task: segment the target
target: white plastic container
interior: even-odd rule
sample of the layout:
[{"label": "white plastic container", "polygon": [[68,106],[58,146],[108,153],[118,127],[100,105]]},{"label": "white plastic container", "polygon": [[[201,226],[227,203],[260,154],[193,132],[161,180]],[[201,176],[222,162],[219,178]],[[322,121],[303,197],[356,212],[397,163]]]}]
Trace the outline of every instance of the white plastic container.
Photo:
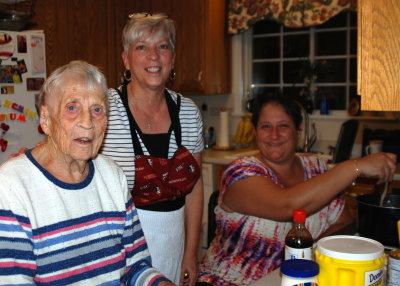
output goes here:
[{"label": "white plastic container", "polygon": [[307,285],[314,286],[318,285],[317,282],[317,276],[319,273],[319,265],[315,262],[310,260],[302,259],[293,259],[289,260],[282,261],[281,268],[282,278],[281,282],[281,286],[285,286],[302,285],[308,283]]}]

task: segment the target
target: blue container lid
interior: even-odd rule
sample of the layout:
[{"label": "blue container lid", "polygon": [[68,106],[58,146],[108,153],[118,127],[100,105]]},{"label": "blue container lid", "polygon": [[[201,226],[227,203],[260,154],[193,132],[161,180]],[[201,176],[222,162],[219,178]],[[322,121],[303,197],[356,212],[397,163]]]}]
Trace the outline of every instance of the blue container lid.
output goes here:
[{"label": "blue container lid", "polygon": [[289,259],[291,260],[286,260],[282,262],[281,267],[281,271],[284,275],[297,278],[308,278],[316,276],[319,274],[319,265],[315,262],[310,260],[302,259]]}]

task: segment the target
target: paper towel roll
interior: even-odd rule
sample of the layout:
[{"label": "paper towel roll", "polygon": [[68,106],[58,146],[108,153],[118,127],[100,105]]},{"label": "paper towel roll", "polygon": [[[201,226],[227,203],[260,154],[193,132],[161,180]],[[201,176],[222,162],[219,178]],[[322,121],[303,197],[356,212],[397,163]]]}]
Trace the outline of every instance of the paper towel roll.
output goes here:
[{"label": "paper towel roll", "polygon": [[220,147],[228,147],[230,146],[229,141],[229,114],[227,110],[225,109],[221,109],[220,112],[220,120],[219,131],[217,135],[217,146]]}]

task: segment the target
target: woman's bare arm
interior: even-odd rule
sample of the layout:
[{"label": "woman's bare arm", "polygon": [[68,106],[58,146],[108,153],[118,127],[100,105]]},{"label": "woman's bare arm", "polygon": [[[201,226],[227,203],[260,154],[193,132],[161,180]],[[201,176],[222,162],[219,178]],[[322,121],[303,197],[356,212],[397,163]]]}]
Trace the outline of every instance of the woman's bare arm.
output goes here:
[{"label": "woman's bare arm", "polygon": [[311,214],[316,212],[331,201],[334,197],[338,195],[360,175],[378,178],[378,183],[392,180],[396,166],[396,155],[389,153],[379,153],[360,158],[356,160],[349,160],[339,164],[330,170],[313,178],[283,190],[269,179],[261,176],[253,176],[236,182],[231,185],[225,195],[223,201],[224,205],[228,210],[238,212],[244,214],[280,221],[287,221],[291,219],[293,209],[300,208],[305,209],[307,213]]}]

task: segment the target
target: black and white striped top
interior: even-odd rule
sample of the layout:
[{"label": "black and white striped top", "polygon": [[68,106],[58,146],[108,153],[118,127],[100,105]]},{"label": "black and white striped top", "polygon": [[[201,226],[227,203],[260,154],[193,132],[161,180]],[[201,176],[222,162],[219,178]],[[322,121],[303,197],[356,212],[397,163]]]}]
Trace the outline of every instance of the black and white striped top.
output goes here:
[{"label": "black and white striped top", "polygon": [[[109,89],[108,93],[109,103],[109,108],[108,125],[102,147],[100,152],[105,155],[111,158],[123,169],[128,181],[128,186],[130,190],[133,188],[134,180],[134,153],[131,136],[130,126],[126,110],[118,93],[113,89]],[[179,115],[181,125],[182,141],[182,145],[194,154],[200,153],[204,148],[202,133],[203,131],[203,124],[200,111],[196,105],[192,100],[167,89],[175,103],[177,100],[177,96],[181,96],[181,105]],[[177,149],[174,131],[173,130],[170,138],[168,158],[171,158]],[[145,155],[150,155],[140,137],[139,139],[142,149]]]}]

